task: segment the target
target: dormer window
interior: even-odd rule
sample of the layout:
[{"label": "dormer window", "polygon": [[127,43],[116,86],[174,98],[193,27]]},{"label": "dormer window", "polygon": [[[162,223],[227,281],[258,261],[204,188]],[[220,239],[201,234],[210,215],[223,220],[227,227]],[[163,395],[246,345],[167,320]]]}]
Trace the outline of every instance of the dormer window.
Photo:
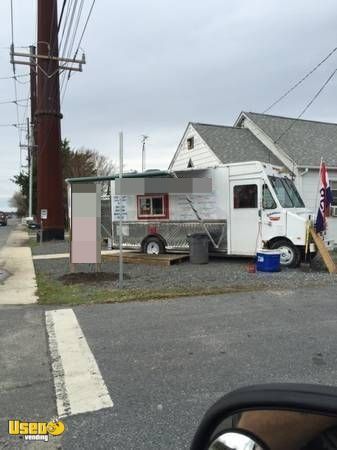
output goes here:
[{"label": "dormer window", "polygon": [[190,150],[194,148],[194,137],[191,137],[187,139],[187,149]]}]

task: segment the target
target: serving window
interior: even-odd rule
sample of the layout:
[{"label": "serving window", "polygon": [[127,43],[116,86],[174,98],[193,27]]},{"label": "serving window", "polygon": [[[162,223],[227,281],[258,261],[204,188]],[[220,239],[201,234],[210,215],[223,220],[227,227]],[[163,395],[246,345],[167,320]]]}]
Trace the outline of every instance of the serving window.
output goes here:
[{"label": "serving window", "polygon": [[137,195],[137,213],[138,219],[166,219],[169,217],[168,204],[168,194],[157,194],[153,195]]}]

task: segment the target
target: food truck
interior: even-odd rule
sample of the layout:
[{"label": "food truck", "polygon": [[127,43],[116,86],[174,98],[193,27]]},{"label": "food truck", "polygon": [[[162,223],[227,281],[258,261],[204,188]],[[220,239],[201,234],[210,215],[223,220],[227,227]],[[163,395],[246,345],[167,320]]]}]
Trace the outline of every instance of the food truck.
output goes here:
[{"label": "food truck", "polygon": [[[303,256],[307,238],[308,224],[313,218],[312,212],[306,208],[289,174],[285,173],[283,168],[257,161],[238,163],[220,165],[216,167],[203,169],[189,169],[166,173],[159,184],[157,179],[158,192],[131,194],[116,193],[117,180],[111,181],[112,221],[113,246],[118,246],[120,226],[122,223],[123,247],[137,249],[148,254],[158,254],[171,251],[188,251],[189,235],[196,233],[206,233],[210,240],[209,252],[237,256],[254,256],[259,248],[279,249],[283,266],[294,267],[298,266]],[[165,178],[178,178],[211,179],[211,191],[198,193],[170,192],[165,189]],[[309,249],[311,253],[315,252],[314,244],[310,244]],[[152,174],[143,172],[144,180]]]}]

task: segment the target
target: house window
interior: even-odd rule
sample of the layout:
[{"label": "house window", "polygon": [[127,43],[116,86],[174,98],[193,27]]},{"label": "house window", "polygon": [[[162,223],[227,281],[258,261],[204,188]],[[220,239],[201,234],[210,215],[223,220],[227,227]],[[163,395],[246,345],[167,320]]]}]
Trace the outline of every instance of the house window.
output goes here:
[{"label": "house window", "polygon": [[164,219],[168,218],[168,194],[157,194],[155,195],[141,195],[137,196],[137,211],[138,219],[149,219],[153,218]]},{"label": "house window", "polygon": [[194,166],[194,165],[191,159],[190,158],[187,166],[187,168],[193,168]]},{"label": "house window", "polygon": [[333,206],[337,206],[337,180],[330,180],[330,184],[333,200],[332,204]]},{"label": "house window", "polygon": [[252,184],[250,185],[240,185],[234,186],[233,196],[234,198],[234,209],[251,208],[257,208],[257,184]]},{"label": "house window", "polygon": [[187,139],[187,146],[188,150],[190,150],[194,148],[194,137],[191,137]]}]

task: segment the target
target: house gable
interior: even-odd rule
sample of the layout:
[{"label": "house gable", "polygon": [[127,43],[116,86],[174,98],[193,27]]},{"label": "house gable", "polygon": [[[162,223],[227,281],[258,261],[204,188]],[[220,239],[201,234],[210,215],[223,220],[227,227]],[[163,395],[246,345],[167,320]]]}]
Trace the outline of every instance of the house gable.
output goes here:
[{"label": "house gable", "polygon": [[236,122],[235,126],[243,126],[249,128],[257,137],[263,141],[274,154],[288,158],[291,164],[295,163],[297,167],[306,167],[318,168],[322,157],[329,167],[337,167],[337,154],[336,150],[337,142],[337,124],[329,122],[324,122],[280,116],[248,112],[242,112]]},{"label": "house gable", "polygon": [[249,115],[244,112],[242,112],[237,120],[234,125],[236,127],[248,129],[260,142],[264,144],[277,159],[290,171],[296,175],[298,174],[298,168],[296,162],[276,143],[274,141],[268,134],[255,123]]},{"label": "house gable", "polygon": [[195,128],[193,123],[189,123],[181,140],[174,156],[169,166],[169,170],[183,170],[187,168],[192,167],[196,169],[201,168],[213,167],[222,163],[203,139]]}]

